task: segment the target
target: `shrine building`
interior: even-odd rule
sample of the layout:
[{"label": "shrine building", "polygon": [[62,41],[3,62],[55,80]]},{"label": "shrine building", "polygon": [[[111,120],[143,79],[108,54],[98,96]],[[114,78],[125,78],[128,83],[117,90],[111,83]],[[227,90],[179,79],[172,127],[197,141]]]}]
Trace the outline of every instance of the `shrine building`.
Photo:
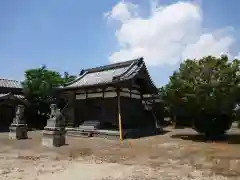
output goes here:
[{"label": "shrine building", "polygon": [[[77,78],[65,86],[57,88],[57,96],[65,101],[66,105],[62,110],[66,119],[67,130],[68,134],[78,136],[82,135],[89,136],[117,136],[121,139],[147,131],[151,132],[155,131],[157,122],[158,121],[152,110],[152,104],[158,102],[152,98],[158,93],[158,89],[154,84],[150,76],[144,61],[142,58],[132,60],[88,69],[82,70]],[[151,104],[147,103],[146,99],[151,99]]]}]

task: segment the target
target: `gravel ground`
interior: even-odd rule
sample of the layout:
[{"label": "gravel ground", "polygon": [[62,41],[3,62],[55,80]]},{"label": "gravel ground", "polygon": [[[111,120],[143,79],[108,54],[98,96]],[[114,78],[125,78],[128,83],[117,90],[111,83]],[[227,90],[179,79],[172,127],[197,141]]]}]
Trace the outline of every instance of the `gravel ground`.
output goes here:
[{"label": "gravel ground", "polygon": [[7,133],[0,133],[0,179],[7,180],[43,180],[47,179],[56,180],[64,180],[68,179],[73,180],[118,180],[128,179],[139,180],[143,179],[184,180],[190,179],[195,180],[209,180],[213,179],[218,180],[235,180],[240,179],[240,134],[239,130],[231,130],[225,139],[214,142],[206,142],[203,137],[197,134],[192,129],[180,129],[174,130],[167,127],[168,132],[162,135],[148,137],[137,139],[125,140],[122,144],[115,140],[110,140],[98,138],[79,138],[67,137],[67,145],[57,148],[48,148],[41,146],[41,132],[37,131],[33,132],[29,132],[29,139],[25,140],[9,140]]}]

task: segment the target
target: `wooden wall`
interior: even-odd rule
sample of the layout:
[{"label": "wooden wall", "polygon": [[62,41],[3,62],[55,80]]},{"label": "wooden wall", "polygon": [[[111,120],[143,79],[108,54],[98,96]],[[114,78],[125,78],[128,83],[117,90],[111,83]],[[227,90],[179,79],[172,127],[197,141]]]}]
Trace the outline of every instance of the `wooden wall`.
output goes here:
[{"label": "wooden wall", "polygon": [[90,99],[82,100],[77,100],[76,103],[76,122],[75,120],[76,127],[85,121],[90,121],[95,120],[100,121],[104,124],[109,125],[111,124],[116,126],[118,122],[117,119],[117,98],[109,98],[105,99],[101,98],[94,98]]},{"label": "wooden wall", "polygon": [[[68,107],[64,114],[67,120],[68,126],[77,127],[85,121],[92,121],[94,120],[101,121],[103,125],[107,127],[118,128],[118,115],[117,88],[109,87],[105,89],[76,90],[75,95],[75,101],[72,105]],[[142,98],[141,94],[138,90],[134,89],[122,88],[120,92],[119,91],[120,97],[121,112],[123,128],[131,128],[151,126],[153,124],[155,124],[154,119],[144,108],[144,106],[142,103]]]},{"label": "wooden wall", "polygon": [[153,117],[150,113],[150,112],[145,110],[141,100],[137,99],[132,99],[124,97],[121,97],[121,111],[123,128],[134,128],[141,127],[154,126],[155,122]]}]

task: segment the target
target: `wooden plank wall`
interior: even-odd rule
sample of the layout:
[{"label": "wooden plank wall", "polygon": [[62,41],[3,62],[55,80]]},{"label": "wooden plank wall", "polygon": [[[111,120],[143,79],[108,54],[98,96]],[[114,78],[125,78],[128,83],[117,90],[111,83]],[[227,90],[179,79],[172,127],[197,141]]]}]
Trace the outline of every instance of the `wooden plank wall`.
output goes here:
[{"label": "wooden plank wall", "polygon": [[[118,127],[117,111],[117,89],[113,87],[109,87],[101,90],[100,88],[97,89],[79,90],[75,92],[75,101],[74,110],[75,114],[73,126],[77,127],[85,121],[92,120],[98,120],[107,125],[107,124],[112,125]],[[123,128],[133,128],[137,126],[141,126],[142,127],[152,123],[152,120],[147,117],[144,107],[142,103],[142,96],[140,92],[136,89],[121,88],[120,93],[121,99],[120,97],[121,103],[121,112],[122,118]],[[68,112],[71,114],[72,112]]]}]

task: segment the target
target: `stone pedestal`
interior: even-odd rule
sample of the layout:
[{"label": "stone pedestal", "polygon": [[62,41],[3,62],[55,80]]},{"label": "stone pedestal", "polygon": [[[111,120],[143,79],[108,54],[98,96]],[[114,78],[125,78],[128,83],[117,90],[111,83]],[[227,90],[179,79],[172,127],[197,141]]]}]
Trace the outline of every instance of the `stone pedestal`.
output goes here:
[{"label": "stone pedestal", "polygon": [[11,139],[15,139],[19,140],[22,139],[26,139],[28,138],[27,133],[27,125],[25,124],[11,124],[11,126],[9,128],[10,132],[9,130],[9,138]]},{"label": "stone pedestal", "polygon": [[66,134],[65,130],[63,129],[51,128],[53,129],[46,129],[43,131],[42,144],[43,146],[52,147],[59,147],[66,144],[65,134]]},{"label": "stone pedestal", "polygon": [[52,147],[59,147],[66,144],[65,136],[66,134],[65,127],[65,119],[61,112],[60,113],[60,109],[57,109],[55,104],[52,104],[51,107],[51,111],[50,118],[48,119],[46,127],[44,128],[42,140],[42,144],[43,146]]}]

